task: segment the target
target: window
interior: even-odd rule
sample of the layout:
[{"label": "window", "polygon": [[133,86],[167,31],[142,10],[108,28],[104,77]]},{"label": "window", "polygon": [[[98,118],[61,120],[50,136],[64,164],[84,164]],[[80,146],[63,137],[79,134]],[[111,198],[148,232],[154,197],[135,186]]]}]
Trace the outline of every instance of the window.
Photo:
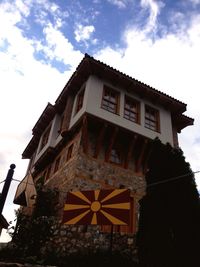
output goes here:
[{"label": "window", "polygon": [[40,150],[42,150],[44,146],[48,143],[49,136],[51,128],[50,126],[49,126],[44,133],[42,137],[41,146],[40,145]]},{"label": "window", "polygon": [[54,173],[58,171],[60,163],[61,156],[60,158],[59,156],[56,160],[54,168]]},{"label": "window", "polygon": [[67,153],[67,160],[66,158],[67,162],[72,156],[73,146],[73,144],[69,146]]},{"label": "window", "polygon": [[58,135],[61,134],[64,120],[64,114],[63,112],[60,116],[60,120],[58,132]]},{"label": "window", "polygon": [[124,114],[124,118],[125,118],[133,122],[138,123],[139,123],[140,117],[140,103],[136,100],[129,97],[125,96]]},{"label": "window", "polygon": [[113,163],[118,164],[122,164],[122,154],[119,148],[117,147],[115,147],[111,149],[110,156],[110,162]]},{"label": "window", "polygon": [[145,106],[145,127],[149,129],[154,131],[158,131],[160,130],[159,117],[159,111],[149,106]]},{"label": "window", "polygon": [[49,166],[46,172],[45,177],[45,181],[46,181],[50,178],[51,170],[51,166]]},{"label": "window", "polygon": [[75,113],[76,113],[81,109],[83,105],[83,101],[84,97],[85,88],[83,89],[78,93],[77,97],[76,108]]},{"label": "window", "polygon": [[119,92],[116,91],[110,88],[106,87],[104,87],[102,102],[102,103],[101,107],[106,110],[113,113],[117,114],[118,113],[119,103]]}]

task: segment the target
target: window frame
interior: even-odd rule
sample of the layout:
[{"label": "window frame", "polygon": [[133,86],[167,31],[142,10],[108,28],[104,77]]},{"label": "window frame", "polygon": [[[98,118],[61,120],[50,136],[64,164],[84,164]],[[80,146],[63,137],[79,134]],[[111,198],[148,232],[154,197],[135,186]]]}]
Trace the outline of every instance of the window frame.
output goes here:
[{"label": "window frame", "polygon": [[68,162],[72,157],[73,150],[74,144],[72,143],[68,148],[67,152],[66,161]]},{"label": "window frame", "polygon": [[[125,95],[124,102],[124,118],[131,121],[132,122],[139,124],[140,124],[140,113],[141,115],[140,108],[140,102],[137,100],[129,96]],[[131,103],[135,105],[135,111],[129,107],[126,107],[127,101],[133,102]],[[126,115],[126,110],[129,113],[127,114]],[[134,114],[134,116],[131,116],[131,114]],[[132,117],[134,118],[136,119],[132,119]]]},{"label": "window frame", "polygon": [[146,128],[155,132],[160,132],[160,114],[159,110],[151,106],[147,105],[145,105],[145,109],[144,124],[145,128]]},{"label": "window frame", "polygon": [[109,161],[110,163],[118,165],[122,165],[123,164],[123,160],[122,153],[119,148],[120,147],[115,147],[117,146],[113,147],[112,148],[110,152],[109,159]]},{"label": "window frame", "polygon": [[42,134],[40,146],[40,151],[46,146],[49,140],[50,133],[51,129],[51,125],[49,125],[45,130],[43,134]]},{"label": "window frame", "polygon": [[83,106],[85,91],[85,86],[81,89],[80,90],[77,95],[76,101],[75,114],[76,114],[80,111]]},{"label": "window frame", "polygon": [[45,178],[45,182],[49,180],[51,177],[52,166],[50,164],[46,170]]},{"label": "window frame", "polygon": [[55,161],[53,173],[55,173],[59,170],[61,161],[61,156],[57,157]]},{"label": "window frame", "polygon": [[61,114],[60,115],[59,127],[57,133],[57,137],[61,134],[64,122],[64,112]]},{"label": "window frame", "polygon": [[[101,105],[101,108],[105,110],[114,114],[115,114],[119,115],[120,99],[120,92],[110,87],[104,85],[103,90]],[[112,98],[116,99],[113,102]],[[114,108],[112,109],[111,105],[112,106],[113,104]],[[114,94],[114,97],[111,95]],[[108,96],[108,99],[105,97]],[[107,94],[105,93],[108,92]]]},{"label": "window frame", "polygon": [[[120,144],[115,142],[115,143],[112,147],[109,153],[108,160],[109,163],[119,166],[123,166],[124,164],[125,159],[124,154],[123,148]],[[114,155],[113,153],[114,150]]]}]

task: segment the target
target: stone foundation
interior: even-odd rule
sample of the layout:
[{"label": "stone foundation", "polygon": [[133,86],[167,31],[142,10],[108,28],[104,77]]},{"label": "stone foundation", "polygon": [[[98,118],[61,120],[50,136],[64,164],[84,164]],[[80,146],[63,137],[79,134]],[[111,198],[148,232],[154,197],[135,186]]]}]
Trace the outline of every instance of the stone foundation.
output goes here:
[{"label": "stone foundation", "polygon": [[98,253],[102,253],[110,255],[111,253],[121,255],[126,257],[132,260],[137,261],[136,241],[136,235],[131,234],[117,233],[105,233],[101,232],[99,226],[71,226],[62,224],[58,222],[52,227],[53,231],[52,236],[48,242],[44,245],[42,253],[46,254],[51,253],[51,251],[60,257],[64,257],[72,255],[85,255]]}]

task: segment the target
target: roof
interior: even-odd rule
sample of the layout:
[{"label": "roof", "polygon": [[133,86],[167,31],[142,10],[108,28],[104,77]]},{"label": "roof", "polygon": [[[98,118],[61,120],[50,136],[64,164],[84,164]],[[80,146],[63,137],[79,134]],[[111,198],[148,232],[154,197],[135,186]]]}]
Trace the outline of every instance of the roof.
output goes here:
[{"label": "roof", "polygon": [[135,92],[142,97],[146,97],[156,103],[160,103],[165,106],[173,112],[182,113],[186,111],[186,104],[148,85],[139,81],[138,80],[127,75],[104,63],[100,61],[95,59],[87,54],[85,56],[77,67],[75,71],[67,83],[55,102],[56,106],[60,105],[65,99],[66,96],[70,89],[80,86],[91,74],[96,75],[99,77],[103,77],[104,79],[113,81],[119,86],[125,88],[129,91]]},{"label": "roof", "polygon": [[48,125],[57,111],[62,111],[64,108],[68,94],[75,94],[76,92],[87,79],[91,75],[95,75],[99,77],[112,82],[120,87],[125,88],[129,92],[133,92],[137,94],[143,98],[147,98],[155,104],[159,104],[171,111],[172,116],[172,120],[178,125],[178,132],[179,132],[188,125],[192,125],[194,120],[182,114],[186,111],[186,104],[146,84],[141,82],[136,79],[131,77],[100,61],[95,59],[87,54],[86,53],[84,57],[68,81],[55,102],[55,106],[49,103],[48,104],[32,130],[33,134],[33,137],[26,148],[22,155],[24,159],[33,152],[33,148],[35,148],[39,142],[39,138],[44,130]]}]

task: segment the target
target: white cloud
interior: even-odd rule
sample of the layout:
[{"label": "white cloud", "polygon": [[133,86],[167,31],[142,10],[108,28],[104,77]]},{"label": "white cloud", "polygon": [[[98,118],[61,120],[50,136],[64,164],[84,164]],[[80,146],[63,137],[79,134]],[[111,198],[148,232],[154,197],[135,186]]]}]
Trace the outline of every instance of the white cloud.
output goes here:
[{"label": "white cloud", "polygon": [[28,5],[27,6],[28,2],[29,1],[16,0],[16,6],[17,8],[22,14],[23,15],[26,17],[30,14],[30,9]]},{"label": "white cloud", "polygon": [[141,7],[145,9],[149,9],[150,13],[149,20],[146,26],[146,31],[148,32],[152,30],[156,27],[157,23],[157,17],[159,14],[161,6],[162,8],[164,3],[153,0],[141,0]]},{"label": "white cloud", "polygon": [[93,25],[90,25],[84,26],[80,24],[79,23],[76,27],[76,28],[74,32],[76,41],[78,42],[83,41],[85,41],[91,38],[92,33],[96,30],[95,29]]},{"label": "white cloud", "polygon": [[189,0],[191,3],[195,5],[200,4],[200,0]]},{"label": "white cloud", "polygon": [[[16,1],[11,5],[7,3],[0,4],[0,22],[3,27],[0,27],[0,66],[1,88],[0,108],[1,120],[0,143],[0,160],[1,164],[0,173],[0,182],[4,180],[11,163],[16,163],[16,168],[14,178],[20,180],[25,176],[28,161],[21,159],[21,155],[31,137],[31,130],[43,110],[48,102],[54,103],[58,95],[71,75],[71,71],[60,72],[47,63],[35,59],[36,48],[40,45],[40,49],[44,49],[43,45],[37,40],[32,40],[25,37],[22,30],[18,28],[17,23],[21,23],[29,13],[28,4],[31,5],[31,1]],[[60,31],[55,27],[50,24],[44,30],[47,43],[46,49],[52,57],[64,62],[65,64],[69,64],[72,68],[77,65],[82,58],[82,54],[78,51],[74,51],[73,47]],[[13,220],[13,206],[18,209],[18,206],[12,203],[18,182],[12,182],[12,184],[3,214],[8,221]],[[8,241],[8,236],[4,234],[0,239],[2,241]],[[27,9],[22,12],[23,5],[27,4]],[[0,189],[2,189],[2,182]]]},{"label": "white cloud", "polygon": [[[190,162],[193,171],[200,170],[200,149],[196,141],[199,137],[200,127],[200,120],[199,115],[200,111],[199,100],[199,93],[200,81],[199,68],[200,56],[199,52],[200,42],[200,20],[199,16],[195,16],[191,22],[189,27],[185,33],[180,32],[180,35],[172,34],[168,34],[161,38],[154,41],[151,40],[146,31],[140,31],[133,28],[128,28],[124,34],[124,39],[127,47],[122,51],[121,49],[118,50],[107,47],[96,54],[95,57],[118,69],[143,82],[148,84],[161,91],[168,94],[177,99],[187,104],[187,115],[193,117],[195,120],[195,126],[186,127],[179,136],[180,144],[186,156],[186,160]],[[200,189],[200,177],[197,181]]]},{"label": "white cloud", "polygon": [[54,59],[55,58],[57,60],[62,61],[67,65],[76,66],[82,58],[82,54],[78,51],[74,49],[72,45],[64,35],[62,32],[57,29],[53,27],[53,25],[49,23],[44,29],[45,39],[46,37],[47,46],[44,46],[43,49],[49,57],[50,59]]},{"label": "white cloud", "polygon": [[128,4],[129,0],[107,0],[108,2],[116,6],[121,9],[128,7],[127,6],[127,2]]}]

